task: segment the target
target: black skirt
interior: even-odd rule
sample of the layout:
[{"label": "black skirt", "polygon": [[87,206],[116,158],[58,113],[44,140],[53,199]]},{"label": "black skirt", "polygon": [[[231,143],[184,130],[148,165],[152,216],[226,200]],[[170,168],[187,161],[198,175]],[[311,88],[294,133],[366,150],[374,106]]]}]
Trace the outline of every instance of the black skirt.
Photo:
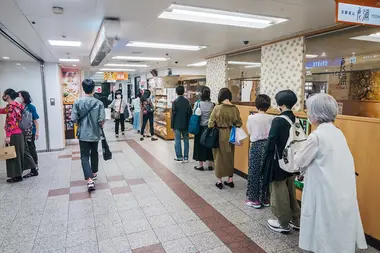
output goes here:
[{"label": "black skirt", "polygon": [[206,126],[202,126],[200,127],[200,131],[194,138],[194,143],[193,160],[202,162],[209,161],[214,161],[212,149],[204,147],[205,146],[201,145],[200,141],[202,133],[209,127]]}]

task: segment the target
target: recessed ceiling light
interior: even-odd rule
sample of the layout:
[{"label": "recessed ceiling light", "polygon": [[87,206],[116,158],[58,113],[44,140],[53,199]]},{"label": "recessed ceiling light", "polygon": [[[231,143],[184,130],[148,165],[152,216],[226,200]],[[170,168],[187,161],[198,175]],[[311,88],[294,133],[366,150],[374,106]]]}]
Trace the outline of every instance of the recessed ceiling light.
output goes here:
[{"label": "recessed ceiling light", "polygon": [[16,63],[17,67],[18,66],[22,65],[20,63]]},{"label": "recessed ceiling light", "polygon": [[167,61],[167,58],[159,57],[147,57],[131,56],[115,56],[111,58],[113,59],[122,60],[129,60],[146,61]]},{"label": "recessed ceiling light", "polygon": [[125,45],[128,47],[136,47],[149,48],[168,49],[178,50],[197,51],[208,47],[205,46],[201,46],[185,45],[170,44],[162,43],[140,42],[134,41],[130,41]]},{"label": "recessed ceiling light", "polygon": [[11,58],[6,56],[5,56],[1,57],[5,60],[9,60]]},{"label": "recessed ceiling light", "polygon": [[133,72],[137,70],[133,69],[120,69],[106,68],[102,68],[104,69],[100,69],[100,71],[108,71],[121,72],[125,72],[123,71],[129,72]]},{"label": "recessed ceiling light", "polygon": [[236,61],[228,61],[228,64],[233,65],[250,65],[261,66],[261,63],[256,62],[252,62]]},{"label": "recessed ceiling light", "polygon": [[311,54],[306,54],[306,58],[317,58],[318,56],[319,55]]},{"label": "recessed ceiling light", "polygon": [[81,46],[81,42],[79,41],[73,41],[57,40],[48,40],[50,44],[50,45],[55,46],[60,46],[75,47],[79,47]]},{"label": "recessed ceiling light", "polygon": [[77,62],[81,61],[78,59],[74,59],[69,58],[65,59],[59,59],[59,61],[64,62]]},{"label": "recessed ceiling light", "polygon": [[213,24],[242,27],[255,28],[263,28],[284,22],[288,20],[284,18],[279,18],[257,15],[248,14],[236,12],[224,11],[213,9],[203,8],[173,4],[159,16],[159,18],[166,19],[186,21]]},{"label": "recessed ceiling light", "polygon": [[192,66],[196,67],[205,66],[207,65],[207,62],[205,61],[200,62],[186,65],[188,66]]},{"label": "recessed ceiling light", "polygon": [[105,64],[104,66],[113,67],[149,67],[149,65],[143,64],[121,64],[107,63],[109,64]]}]

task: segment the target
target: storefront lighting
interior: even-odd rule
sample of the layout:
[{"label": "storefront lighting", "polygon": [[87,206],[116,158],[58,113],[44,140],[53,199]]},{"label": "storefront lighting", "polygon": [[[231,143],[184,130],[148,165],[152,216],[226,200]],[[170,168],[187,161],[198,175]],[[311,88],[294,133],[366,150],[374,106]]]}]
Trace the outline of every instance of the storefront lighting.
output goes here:
[{"label": "storefront lighting", "polygon": [[289,19],[248,14],[237,12],[226,11],[220,10],[197,7],[173,4],[158,17],[164,19],[165,19],[195,22],[232,26],[252,28],[257,28],[259,29],[264,28],[287,21]]},{"label": "storefront lighting", "polygon": [[200,62],[191,64],[189,64],[186,66],[193,67],[197,67],[206,66],[207,64],[207,62],[205,61]]},{"label": "storefront lighting", "polygon": [[103,66],[112,67],[141,67],[145,68],[150,66],[149,65],[143,64],[117,64],[109,63],[111,64],[106,64]]},{"label": "storefront lighting", "polygon": [[109,72],[107,71],[112,72],[134,72],[137,70],[133,69],[120,69],[106,68],[102,68],[104,69],[100,69],[100,71],[104,71]]},{"label": "storefront lighting", "polygon": [[59,59],[60,62],[78,62],[81,60],[77,59],[73,59],[67,58],[69,59]]},{"label": "storefront lighting", "polygon": [[1,57],[5,60],[9,60],[11,58],[9,57],[3,56],[5,57]]},{"label": "storefront lighting", "polygon": [[202,49],[207,48],[207,46],[201,46],[185,45],[171,44],[161,43],[141,42],[134,41],[130,41],[125,45],[128,47],[136,47],[147,48],[166,49],[179,50],[194,51],[198,51]]},{"label": "storefront lighting", "polygon": [[147,57],[131,56],[115,56],[111,58],[115,60],[126,60],[143,61],[167,61],[167,58],[157,57]]},{"label": "storefront lighting", "polygon": [[306,58],[317,58],[318,56],[319,55],[311,54],[306,54]]},{"label": "storefront lighting", "polygon": [[353,37],[349,39],[357,40],[373,42],[380,42],[380,33],[374,33],[374,34],[359,36]]},{"label": "storefront lighting", "polygon": [[261,66],[261,63],[255,62],[251,62],[235,61],[228,61],[228,64],[233,65],[250,65],[257,66]]},{"label": "storefront lighting", "polygon": [[60,46],[75,47],[79,47],[81,46],[81,42],[79,41],[72,41],[56,40],[48,40],[50,44],[50,45],[55,46]]}]

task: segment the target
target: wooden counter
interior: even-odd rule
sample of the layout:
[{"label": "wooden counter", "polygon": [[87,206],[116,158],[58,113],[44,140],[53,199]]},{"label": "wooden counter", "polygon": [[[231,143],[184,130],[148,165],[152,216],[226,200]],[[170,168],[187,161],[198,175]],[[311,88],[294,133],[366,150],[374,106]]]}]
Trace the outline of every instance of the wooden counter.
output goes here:
[{"label": "wooden counter", "polygon": [[[379,183],[380,173],[380,168],[378,156],[380,157],[380,119],[372,118],[365,118],[339,115],[336,120],[335,124],[344,134],[354,158],[356,171],[359,175],[357,178],[357,191],[359,206],[365,233],[380,241],[380,220],[379,216],[380,210],[380,187]],[[249,141],[244,141],[244,145],[236,148],[235,157],[235,168],[243,173],[247,174],[248,170],[248,163]],[[237,105],[241,115],[244,130],[246,130],[245,125],[250,111],[255,111],[255,107]],[[302,112],[295,114],[301,118],[306,118],[306,114]],[[302,193],[299,191],[296,195],[299,199]],[[339,181],[337,181],[337,187],[339,187]],[[275,111],[270,112],[275,114]]]}]

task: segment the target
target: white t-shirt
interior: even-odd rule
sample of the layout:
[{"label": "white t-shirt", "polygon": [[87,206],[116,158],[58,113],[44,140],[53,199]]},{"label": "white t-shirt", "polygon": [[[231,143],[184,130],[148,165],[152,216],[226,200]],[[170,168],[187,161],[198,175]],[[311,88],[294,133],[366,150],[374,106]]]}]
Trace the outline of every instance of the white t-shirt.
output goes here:
[{"label": "white t-shirt", "polygon": [[264,114],[256,113],[258,114],[251,115],[248,117],[246,125],[247,127],[248,133],[250,136],[250,141],[253,142],[260,140],[263,140],[268,138],[269,133],[274,116],[268,114]]}]

